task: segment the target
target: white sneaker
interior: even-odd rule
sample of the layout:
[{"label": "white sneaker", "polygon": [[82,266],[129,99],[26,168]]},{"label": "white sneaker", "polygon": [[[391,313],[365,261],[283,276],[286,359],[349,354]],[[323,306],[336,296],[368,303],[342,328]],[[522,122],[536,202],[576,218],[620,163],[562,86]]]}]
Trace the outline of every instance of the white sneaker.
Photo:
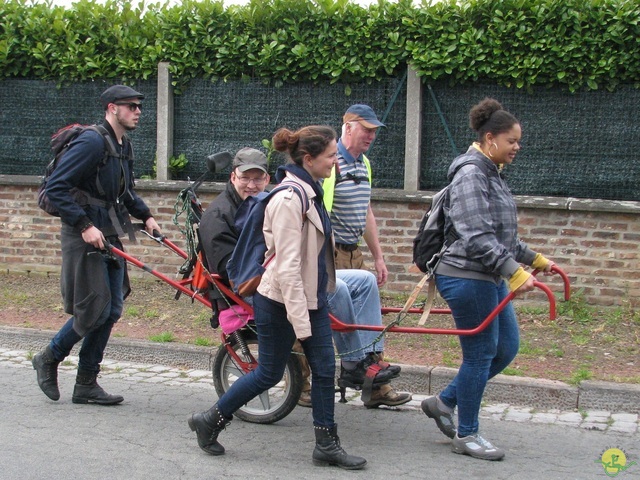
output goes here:
[{"label": "white sneaker", "polygon": [[476,458],[488,460],[500,460],[504,457],[505,453],[503,450],[494,446],[478,434],[468,436],[461,438],[456,434],[452,441],[452,452],[460,454],[465,454]]}]

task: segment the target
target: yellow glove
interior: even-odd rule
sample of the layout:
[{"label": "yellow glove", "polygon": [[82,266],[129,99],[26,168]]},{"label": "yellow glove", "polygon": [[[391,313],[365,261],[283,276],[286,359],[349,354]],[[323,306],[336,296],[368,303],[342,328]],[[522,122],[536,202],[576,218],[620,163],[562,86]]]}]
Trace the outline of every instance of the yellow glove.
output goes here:
[{"label": "yellow glove", "polygon": [[527,281],[531,274],[525,271],[523,267],[519,267],[517,271],[512,275],[508,281],[509,283],[509,287],[512,292],[515,291],[523,285]]},{"label": "yellow glove", "polygon": [[537,253],[531,265],[534,269],[538,270],[543,271],[546,269],[550,262],[551,261],[539,253]]}]

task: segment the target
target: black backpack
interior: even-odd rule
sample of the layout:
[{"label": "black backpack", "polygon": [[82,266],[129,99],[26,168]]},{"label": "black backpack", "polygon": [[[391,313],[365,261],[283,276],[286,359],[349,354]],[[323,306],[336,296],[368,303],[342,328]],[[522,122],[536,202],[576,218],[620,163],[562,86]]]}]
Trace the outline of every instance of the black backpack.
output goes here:
[{"label": "black backpack", "polygon": [[[449,208],[449,189],[450,183],[434,195],[430,209],[425,213],[420,224],[418,232],[413,241],[413,262],[423,273],[432,272],[447,247],[459,238],[452,225],[445,232],[445,207]],[[472,158],[460,164],[453,173],[453,177],[462,166],[473,164],[479,167],[485,175],[489,176],[491,171],[484,161]]]},{"label": "black backpack", "polygon": [[[105,127],[101,125],[83,125],[75,123],[62,128],[52,135],[51,142],[51,149],[53,154],[53,158],[48,164],[45,169],[44,175],[38,190],[38,206],[48,214],[59,217],[60,215],[57,209],[50,201],[46,194],[46,183],[57,166],[59,160],[67,151],[70,145],[80,134],[89,129],[99,133],[104,139],[105,150],[102,162],[103,166],[109,157],[119,157],[115,144],[111,136]],[[71,194],[77,199],[81,198],[88,199],[92,198],[85,192],[79,189],[74,189]],[[98,191],[102,193],[104,191],[98,179],[98,171],[96,174],[96,180]]]}]

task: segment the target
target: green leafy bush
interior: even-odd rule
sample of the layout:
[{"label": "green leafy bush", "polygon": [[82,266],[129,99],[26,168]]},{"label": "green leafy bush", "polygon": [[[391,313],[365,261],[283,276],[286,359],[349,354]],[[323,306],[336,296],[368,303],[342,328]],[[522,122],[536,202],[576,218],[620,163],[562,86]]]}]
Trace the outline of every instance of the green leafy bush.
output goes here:
[{"label": "green leafy bush", "polygon": [[179,154],[181,155],[170,157],[168,164],[168,168],[172,178],[177,179],[187,166],[189,162],[184,153]]},{"label": "green leafy bush", "polygon": [[116,78],[127,80],[146,79],[155,75],[158,61],[170,62],[177,93],[193,78],[228,79],[258,78],[277,86],[287,82],[371,82],[401,73],[409,63],[427,82],[445,78],[453,84],[482,81],[523,88],[538,86],[560,86],[570,91],[604,88],[613,90],[620,84],[640,85],[640,6],[636,0],[481,0],[445,1],[414,6],[411,0],[381,1],[366,8],[341,0],[252,0],[247,5],[224,7],[221,0],[186,0],[180,5],[134,3],[129,0],[108,0],[103,4],[80,0],[69,9],[42,4],[27,4],[26,0],[0,0],[0,77],[38,78],[63,84],[76,81]]}]

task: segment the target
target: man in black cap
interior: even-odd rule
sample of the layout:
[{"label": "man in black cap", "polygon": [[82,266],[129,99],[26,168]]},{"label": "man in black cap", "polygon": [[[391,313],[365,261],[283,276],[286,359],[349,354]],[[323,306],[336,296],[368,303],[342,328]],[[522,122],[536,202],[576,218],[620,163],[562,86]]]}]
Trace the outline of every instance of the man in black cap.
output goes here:
[{"label": "man in black cap", "polygon": [[160,230],[148,207],[134,191],[132,148],[125,132],[137,129],[144,95],[127,86],[115,85],[104,91],[100,97],[106,115],[103,124],[84,130],[70,145],[47,182],[46,193],[50,201],[60,213],[62,258],[61,287],[65,311],[72,315],[43,351],[35,355],[32,361],[40,388],[52,400],[58,400],[60,396],[57,379],[57,368],[78,341],[83,340],[79,355],[78,371],[72,398],[73,403],[111,405],[123,402],[123,396],[107,394],[96,381],[107,343],[113,326],[122,315],[124,297],[130,292],[124,259],[105,253],[105,242],[122,249],[119,237],[127,230],[132,231],[129,214],[143,221],[147,231]]}]

